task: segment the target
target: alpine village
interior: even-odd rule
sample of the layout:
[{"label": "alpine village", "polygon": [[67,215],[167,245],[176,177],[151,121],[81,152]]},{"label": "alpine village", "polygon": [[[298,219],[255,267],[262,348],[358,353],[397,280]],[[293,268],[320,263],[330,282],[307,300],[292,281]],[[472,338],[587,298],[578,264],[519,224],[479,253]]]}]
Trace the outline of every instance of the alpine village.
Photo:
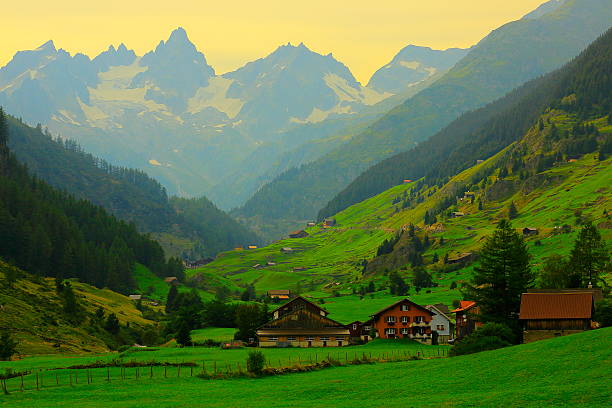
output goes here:
[{"label": "alpine village", "polygon": [[[317,18],[293,3],[256,5],[250,2],[212,5],[127,2],[120,7],[103,1],[88,5],[59,0],[56,9],[46,2],[9,6],[2,25],[9,39],[0,49],[0,136],[0,407],[384,407],[608,407],[612,405],[612,8],[611,0],[492,1],[446,7],[397,1],[376,5],[312,2]],[[100,42],[134,41],[135,50],[120,42],[99,53]],[[167,40],[152,36],[172,22]],[[309,45],[288,43],[284,31],[291,38],[302,36]],[[340,59],[350,61],[360,81]],[[83,20],[72,28],[73,11]],[[67,49],[45,39],[55,36]],[[243,37],[237,45],[230,30]]]}]

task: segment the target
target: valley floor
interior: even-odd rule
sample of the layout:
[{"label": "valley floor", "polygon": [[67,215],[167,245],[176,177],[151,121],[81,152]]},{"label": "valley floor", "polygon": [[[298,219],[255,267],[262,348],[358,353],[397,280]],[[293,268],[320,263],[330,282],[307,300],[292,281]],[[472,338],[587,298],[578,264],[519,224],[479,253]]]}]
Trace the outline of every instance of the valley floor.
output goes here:
[{"label": "valley floor", "polygon": [[144,376],[137,380],[129,370],[128,380],[107,382],[97,380],[92,384],[47,388],[40,391],[31,390],[2,395],[0,406],[23,407],[200,407],[342,407],[417,406],[421,407],[520,406],[546,407],[557,406],[611,406],[612,394],[609,386],[612,380],[612,327],[559,338],[460,357],[331,368],[314,372],[253,379],[205,380],[188,376],[149,379]]}]

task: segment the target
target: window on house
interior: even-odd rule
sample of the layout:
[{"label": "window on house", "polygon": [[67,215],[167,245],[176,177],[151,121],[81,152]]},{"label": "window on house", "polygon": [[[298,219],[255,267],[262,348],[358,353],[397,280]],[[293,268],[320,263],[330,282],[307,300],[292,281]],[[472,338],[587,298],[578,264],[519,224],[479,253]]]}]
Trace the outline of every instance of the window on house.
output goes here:
[{"label": "window on house", "polygon": [[443,331],[445,330],[445,326],[443,325],[437,325],[436,328],[436,330]]},{"label": "window on house", "polygon": [[395,328],[386,328],[385,331],[386,334],[389,335],[394,335],[396,332]]},{"label": "window on house", "polygon": [[401,322],[404,323],[408,323],[409,321],[409,316],[402,316],[401,318]]},{"label": "window on house", "polygon": [[305,339],[305,341],[313,341],[316,339],[312,336],[306,336]]},{"label": "window on house", "polygon": [[268,337],[268,341],[278,341],[278,337]]},{"label": "window on house", "polygon": [[321,336],[320,339],[322,341],[329,341],[330,339],[329,337],[325,336]]},{"label": "window on house", "polygon": [[410,310],[410,306],[407,304],[403,304],[400,306],[400,310],[403,311],[408,311]]},{"label": "window on house", "polygon": [[357,324],[353,324],[352,326],[353,330],[357,330]]},{"label": "window on house", "polygon": [[373,328],[370,326],[364,326],[364,330],[369,331]]},{"label": "window on house", "polygon": [[423,316],[416,316],[415,318],[415,322],[419,323],[423,322]]},{"label": "window on house", "polygon": [[342,336],[338,336],[334,338],[337,340],[335,341],[344,341],[345,339],[346,338]]},{"label": "window on house", "polygon": [[386,322],[388,323],[392,323],[396,322],[396,317],[394,316],[387,316],[386,318]]},{"label": "window on house", "polygon": [[401,330],[401,334],[408,334],[409,332],[407,328],[402,328]]},{"label": "window on house", "polygon": [[287,341],[296,341],[296,337],[292,336],[288,336],[290,337],[287,337]]}]

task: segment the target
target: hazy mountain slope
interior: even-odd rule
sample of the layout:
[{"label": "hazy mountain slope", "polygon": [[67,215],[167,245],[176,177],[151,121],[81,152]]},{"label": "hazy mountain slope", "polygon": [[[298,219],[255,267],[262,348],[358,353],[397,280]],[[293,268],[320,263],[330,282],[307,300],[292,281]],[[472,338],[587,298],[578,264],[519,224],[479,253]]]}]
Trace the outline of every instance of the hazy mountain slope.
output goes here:
[{"label": "hazy mountain slope", "polygon": [[473,48],[468,54],[437,82],[393,110],[362,133],[316,161],[285,173],[259,191],[244,207],[244,212],[263,219],[280,218],[294,222],[314,217],[318,209],[368,167],[396,152],[406,150],[435,133],[462,113],[487,103],[524,82],[556,68],[576,55],[607,28],[612,17],[612,10],[606,0],[575,0],[565,4],[553,12],[536,19],[521,20],[507,24],[494,31]]},{"label": "hazy mountain slope", "polygon": [[449,69],[468,53],[469,49],[450,48],[446,50],[433,50],[432,48],[409,45],[404,48],[387,64],[375,72],[371,78],[367,86],[380,92],[389,92],[394,94],[398,94],[408,90],[408,88],[438,73]]},{"label": "hazy mountain slope", "polygon": [[[258,242],[259,238],[245,227],[239,224],[205,198],[197,200],[169,200],[165,190],[158,182],[139,170],[117,167],[86,153],[73,142],[63,142],[54,140],[39,129],[32,128],[14,119],[9,119],[9,145],[20,161],[26,164],[31,171],[52,185],[103,207],[122,220],[134,222],[140,231],[154,234],[172,256],[180,256],[184,250],[196,257],[214,255],[218,252],[239,246]],[[199,209],[188,220],[181,207],[191,202]],[[182,242],[177,248],[177,241]]]}]

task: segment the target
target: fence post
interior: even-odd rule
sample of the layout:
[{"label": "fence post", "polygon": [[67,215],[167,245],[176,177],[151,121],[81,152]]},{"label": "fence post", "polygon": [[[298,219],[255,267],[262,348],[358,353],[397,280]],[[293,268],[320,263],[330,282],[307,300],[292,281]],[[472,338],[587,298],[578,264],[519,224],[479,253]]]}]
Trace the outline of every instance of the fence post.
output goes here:
[{"label": "fence post", "polygon": [[70,372],[69,375],[70,383],[71,388],[72,386],[72,372]]},{"label": "fence post", "polygon": [[36,373],[36,389],[39,390],[39,381],[38,370]]},{"label": "fence post", "polygon": [[75,383],[78,384],[78,370],[75,370]]}]

